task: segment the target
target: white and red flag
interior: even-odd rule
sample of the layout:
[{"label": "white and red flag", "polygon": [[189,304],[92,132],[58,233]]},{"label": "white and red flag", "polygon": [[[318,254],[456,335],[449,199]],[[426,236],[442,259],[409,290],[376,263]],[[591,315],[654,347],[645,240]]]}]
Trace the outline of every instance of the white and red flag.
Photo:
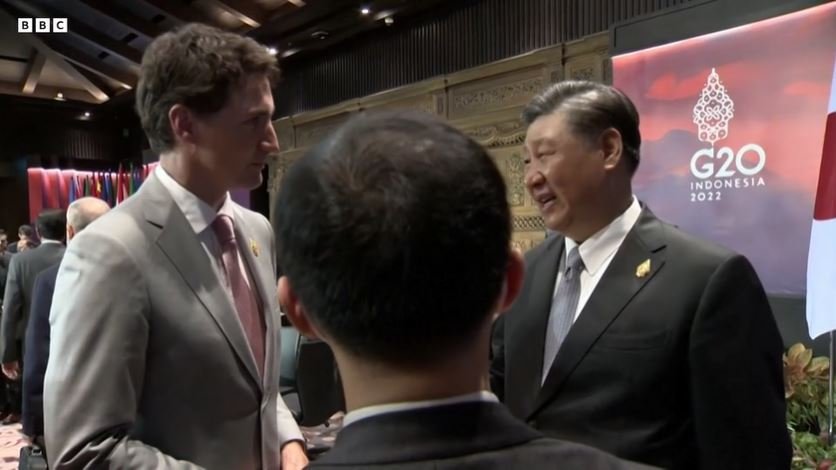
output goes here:
[{"label": "white and red flag", "polygon": [[835,61],[829,101],[825,133],[811,234],[807,273],[807,301],[806,310],[809,334],[813,338],[836,329],[836,61]]}]

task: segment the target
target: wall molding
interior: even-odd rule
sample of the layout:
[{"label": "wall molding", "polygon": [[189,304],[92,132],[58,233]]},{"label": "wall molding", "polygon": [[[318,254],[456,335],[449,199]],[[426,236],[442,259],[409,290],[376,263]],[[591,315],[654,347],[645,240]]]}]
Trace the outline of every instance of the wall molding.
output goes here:
[{"label": "wall molding", "polygon": [[521,110],[532,98],[549,84],[565,78],[579,78],[607,82],[611,81],[611,74],[608,70],[609,56],[609,38],[605,32],[580,40],[541,49],[440,77],[354,99],[324,108],[279,119],[273,122],[283,150],[271,159],[268,185],[271,195],[271,215],[276,194],[289,165],[337,127],[358,112],[395,109],[414,109],[441,117],[486,147],[506,180],[509,204],[512,210],[514,246],[526,252],[545,237],[545,225],[523,184],[524,172],[522,147],[526,131],[520,119]]}]

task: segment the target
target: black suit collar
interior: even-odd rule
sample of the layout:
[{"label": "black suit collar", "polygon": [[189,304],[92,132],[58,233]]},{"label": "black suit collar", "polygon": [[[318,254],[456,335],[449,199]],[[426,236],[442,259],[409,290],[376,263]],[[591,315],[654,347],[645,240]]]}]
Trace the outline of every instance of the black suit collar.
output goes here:
[{"label": "black suit collar", "polygon": [[[664,266],[665,227],[648,208],[644,207],[640,218],[624,240],[569,333],[539,392],[532,408],[526,416],[531,417],[552,399],[596,341],[632,299],[656,274]],[[539,382],[542,372],[544,334],[547,323],[558,261],[564,245],[563,237],[558,236],[548,242],[553,246],[547,248],[547,257],[542,264],[554,265],[554,273],[544,281],[534,280],[538,284],[532,288],[532,295],[538,296],[537,304],[545,302],[547,307],[536,310],[532,323],[542,328],[530,338],[538,338],[536,351],[540,358],[532,363],[539,366],[530,372]],[[649,260],[649,272],[639,274],[638,267]],[[533,276],[543,275],[546,268],[541,268]]]},{"label": "black suit collar", "polygon": [[522,444],[543,436],[514,418],[503,405],[496,403],[473,402],[390,413],[367,418],[351,424],[339,432],[334,448],[311,464],[312,469],[321,464],[364,465],[422,461],[457,457]]}]

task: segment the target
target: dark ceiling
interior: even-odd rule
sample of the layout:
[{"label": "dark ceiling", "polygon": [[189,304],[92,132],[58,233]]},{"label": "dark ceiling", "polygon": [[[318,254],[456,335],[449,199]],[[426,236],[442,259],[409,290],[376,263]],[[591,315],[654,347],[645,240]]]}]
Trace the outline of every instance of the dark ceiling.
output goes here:
[{"label": "dark ceiling", "polygon": [[[95,104],[110,102],[116,97],[126,97],[136,85],[139,65],[143,51],[155,36],[187,22],[200,22],[248,35],[269,47],[273,47],[281,61],[309,58],[325,49],[339,47],[347,39],[378,28],[397,28],[402,22],[433,13],[434,9],[448,8],[459,0],[120,0],[0,0],[0,94]],[[18,18],[67,18],[68,33],[17,33]]]}]

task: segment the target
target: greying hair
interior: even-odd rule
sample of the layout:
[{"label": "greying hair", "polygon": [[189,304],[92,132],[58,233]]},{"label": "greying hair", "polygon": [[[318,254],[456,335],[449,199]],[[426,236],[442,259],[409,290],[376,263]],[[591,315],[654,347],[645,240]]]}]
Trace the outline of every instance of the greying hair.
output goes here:
[{"label": "greying hair", "polygon": [[567,80],[552,85],[534,98],[522,111],[522,120],[528,126],[542,116],[562,111],[571,129],[590,141],[595,141],[601,136],[602,132],[610,128],[615,129],[621,134],[623,152],[629,157],[625,160],[632,175],[639,166],[641,138],[639,130],[639,115],[633,103],[623,92],[611,86],[591,81]]},{"label": "greying hair", "polygon": [[83,197],[72,202],[68,207],[66,216],[67,218],[67,224],[74,228],[76,233],[84,229],[91,223],[110,209],[107,203],[100,199],[93,197]]}]

